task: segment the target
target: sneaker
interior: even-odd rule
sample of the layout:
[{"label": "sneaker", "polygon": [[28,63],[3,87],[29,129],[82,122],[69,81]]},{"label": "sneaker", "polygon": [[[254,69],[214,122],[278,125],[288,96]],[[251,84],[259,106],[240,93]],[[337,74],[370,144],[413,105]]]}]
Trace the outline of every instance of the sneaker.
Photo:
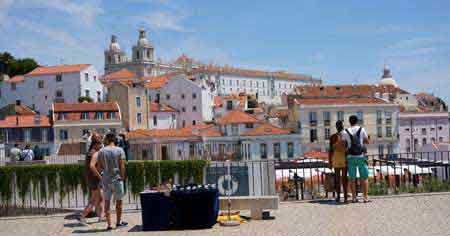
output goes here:
[{"label": "sneaker", "polygon": [[77,222],[82,226],[88,226],[87,222],[85,218],[81,218],[81,217],[77,219]]},{"label": "sneaker", "polygon": [[119,228],[127,226],[129,224],[126,222],[122,221],[121,223],[117,223],[116,226],[116,228]]}]

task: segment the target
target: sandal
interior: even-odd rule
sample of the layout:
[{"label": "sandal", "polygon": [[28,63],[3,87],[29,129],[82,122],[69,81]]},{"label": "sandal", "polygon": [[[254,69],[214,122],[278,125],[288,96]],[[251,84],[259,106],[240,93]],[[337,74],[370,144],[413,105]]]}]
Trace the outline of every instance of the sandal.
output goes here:
[{"label": "sandal", "polygon": [[118,223],[116,224],[116,228],[124,227],[128,225],[128,223],[123,221],[120,223]]}]

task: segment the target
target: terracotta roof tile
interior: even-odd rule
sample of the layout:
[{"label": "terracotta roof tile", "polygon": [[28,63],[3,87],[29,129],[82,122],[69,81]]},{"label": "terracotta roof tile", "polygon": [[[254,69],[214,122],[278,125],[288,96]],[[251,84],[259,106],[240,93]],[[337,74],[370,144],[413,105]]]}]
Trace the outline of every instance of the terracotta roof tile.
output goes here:
[{"label": "terracotta roof tile", "polygon": [[7,83],[14,83],[23,82],[24,80],[24,76],[22,75],[17,75],[7,80],[4,81]]},{"label": "terracotta roof tile", "polygon": [[177,111],[173,108],[167,105],[162,104],[154,102],[151,102],[150,105],[150,112],[175,112]]},{"label": "terracotta roof tile", "polygon": [[374,97],[377,92],[380,96],[384,93],[393,93],[397,92],[402,93],[408,93],[405,91],[400,89],[400,88],[389,85],[329,85],[325,86],[317,85],[306,85],[302,86],[298,86],[295,90],[297,95],[305,98],[312,97],[370,97]]},{"label": "terracotta roof tile", "polygon": [[224,115],[224,116],[219,118],[217,121],[217,123],[222,125],[229,124],[249,123],[257,123],[261,122],[260,120],[253,116],[242,111],[238,110],[232,110]]},{"label": "terracotta roof tile", "polygon": [[115,72],[111,73],[102,77],[102,80],[105,81],[109,81],[127,79],[132,79],[136,77],[134,73],[125,68]]},{"label": "terracotta roof tile", "polygon": [[184,128],[178,129],[165,129],[137,130],[129,132],[127,136],[129,140],[137,139],[160,138],[190,138],[197,139],[201,137],[209,137],[222,136],[222,133],[219,132],[217,127],[212,124],[206,125],[208,124],[201,124],[188,126]]},{"label": "terracotta roof tile", "polygon": [[250,136],[269,135],[275,135],[290,134],[292,130],[280,128],[275,126],[268,123],[267,123],[259,126],[243,134],[245,136]]},{"label": "terracotta roof tile", "polygon": [[223,105],[223,101],[221,96],[215,96],[213,102],[213,106],[216,107],[222,107]]},{"label": "terracotta roof tile", "polygon": [[326,152],[314,151],[310,151],[303,154],[303,156],[307,158],[311,158],[320,159],[326,161],[328,161],[328,153]]},{"label": "terracotta roof tile", "polygon": [[163,87],[167,82],[169,80],[175,75],[177,74],[175,73],[169,73],[158,76],[144,77],[143,76],[142,80],[145,81],[145,85],[147,88],[154,89],[159,89]]},{"label": "terracotta roof tile", "polygon": [[71,104],[67,103],[55,103],[53,104],[54,108],[54,112],[85,112],[94,111],[92,112],[101,111],[119,111],[119,107],[117,103],[115,102],[106,102],[102,103],[75,103]]},{"label": "terracotta roof tile", "polygon": [[59,149],[58,150],[58,155],[80,155],[85,153],[86,145],[85,143],[62,143]]},{"label": "terracotta roof tile", "polygon": [[79,72],[85,69],[90,66],[92,66],[89,64],[75,64],[71,65],[66,65],[48,66],[44,66],[38,67],[32,71],[27,74],[27,75],[31,76],[40,75],[54,74],[65,73],[70,73]]},{"label": "terracotta roof tile", "polygon": [[21,128],[40,127],[50,127],[51,125],[48,116],[44,115],[28,115],[20,116],[14,115],[12,116],[7,116],[4,120],[0,120],[0,128]]},{"label": "terracotta roof tile", "polygon": [[321,105],[340,104],[389,104],[390,102],[377,98],[312,98],[304,99],[299,98],[295,99],[295,104],[310,105]]}]

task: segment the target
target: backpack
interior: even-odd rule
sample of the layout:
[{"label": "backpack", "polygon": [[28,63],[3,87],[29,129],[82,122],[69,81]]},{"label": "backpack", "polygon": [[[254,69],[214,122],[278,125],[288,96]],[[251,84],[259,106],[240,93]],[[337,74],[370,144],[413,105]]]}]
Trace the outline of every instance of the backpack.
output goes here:
[{"label": "backpack", "polygon": [[346,129],[346,133],[349,135],[351,142],[351,144],[348,150],[348,154],[356,156],[359,156],[366,152],[366,150],[363,144],[363,143],[360,142],[360,135],[362,128],[361,126],[356,133],[357,134],[353,135],[348,131],[350,130]]}]

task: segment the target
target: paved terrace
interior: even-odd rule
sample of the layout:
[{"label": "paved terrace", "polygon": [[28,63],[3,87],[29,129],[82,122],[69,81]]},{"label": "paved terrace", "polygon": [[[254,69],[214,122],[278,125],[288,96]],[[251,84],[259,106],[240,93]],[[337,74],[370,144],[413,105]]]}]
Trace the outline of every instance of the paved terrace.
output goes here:
[{"label": "paved terrace", "polygon": [[104,223],[95,223],[87,227],[79,227],[74,220],[66,219],[68,214],[49,216],[42,216],[7,218],[0,218],[0,235],[28,236],[59,235],[128,235],[137,236],[141,235],[154,236],[226,235],[249,235],[253,236],[270,235],[343,235],[347,236],[356,235],[406,235],[410,236],[417,235],[450,235],[450,192],[444,193],[373,198],[373,202],[368,204],[360,203],[344,205],[336,205],[330,202],[291,202],[281,203],[280,209],[272,213],[277,219],[269,221],[250,221],[238,227],[226,228],[217,225],[211,229],[204,230],[153,232],[140,232],[140,212],[134,211],[128,211],[125,215],[125,220],[131,224],[127,227],[109,232],[101,232],[105,227]]}]

